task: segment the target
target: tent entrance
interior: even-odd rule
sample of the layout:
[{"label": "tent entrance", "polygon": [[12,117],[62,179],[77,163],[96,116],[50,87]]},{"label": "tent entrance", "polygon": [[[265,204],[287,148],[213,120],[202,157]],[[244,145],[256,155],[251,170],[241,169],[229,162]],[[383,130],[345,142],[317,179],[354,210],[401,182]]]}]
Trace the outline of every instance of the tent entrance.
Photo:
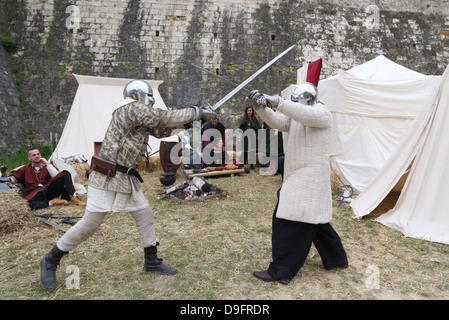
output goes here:
[{"label": "tent entrance", "polygon": [[394,208],[401,194],[401,192],[408,178],[411,169],[413,165],[414,159],[413,159],[406,171],[391,190],[387,195],[371,213],[361,218],[364,219],[375,219]]}]

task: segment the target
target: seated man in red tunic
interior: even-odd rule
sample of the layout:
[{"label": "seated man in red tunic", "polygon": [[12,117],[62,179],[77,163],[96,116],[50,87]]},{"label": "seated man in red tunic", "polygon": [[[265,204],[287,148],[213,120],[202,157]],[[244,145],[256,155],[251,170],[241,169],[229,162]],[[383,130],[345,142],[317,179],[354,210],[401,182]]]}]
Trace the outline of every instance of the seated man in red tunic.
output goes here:
[{"label": "seated man in red tunic", "polygon": [[12,183],[23,183],[28,194],[25,198],[28,202],[31,209],[38,209],[45,208],[51,205],[66,205],[70,202],[81,206],[87,205],[77,197],[70,173],[67,171],[60,171],[44,158],[42,158],[38,149],[30,149],[28,152],[28,158],[32,163],[21,167],[10,174],[9,178]]}]

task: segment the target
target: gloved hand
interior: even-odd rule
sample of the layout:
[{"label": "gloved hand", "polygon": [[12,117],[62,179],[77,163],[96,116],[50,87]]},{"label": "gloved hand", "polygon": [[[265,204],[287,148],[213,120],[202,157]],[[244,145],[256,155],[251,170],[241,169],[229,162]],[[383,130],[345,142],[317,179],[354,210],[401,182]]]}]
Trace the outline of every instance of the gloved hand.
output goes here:
[{"label": "gloved hand", "polygon": [[[259,93],[258,90],[252,90],[248,96],[248,98],[252,101],[254,108],[255,111],[259,111],[263,110],[266,106],[266,104],[263,98],[263,94]],[[259,100],[260,98],[260,102]]]},{"label": "gloved hand", "polygon": [[261,94],[257,91],[259,90],[253,90],[249,93],[248,98],[253,101],[257,101],[257,99]]},{"label": "gloved hand", "polygon": [[255,90],[251,91],[248,97],[251,101],[252,100],[255,107],[255,110],[258,111],[262,110],[266,107],[277,108],[278,104],[279,104],[280,98],[278,94],[271,96],[266,94],[262,94],[257,91],[258,90]]},{"label": "gloved hand", "polygon": [[213,119],[217,118],[217,113],[209,107],[205,107],[207,108],[202,108],[202,119],[206,121],[211,121]]},{"label": "gloved hand", "polygon": [[208,106],[209,107],[195,107],[199,112],[197,116],[200,118],[196,120],[202,119],[206,121],[210,121],[218,116],[217,113]]},{"label": "gloved hand", "polygon": [[272,96],[264,94],[263,97],[264,95],[266,105],[272,108],[277,108],[279,104],[280,98],[278,94],[276,94]]}]

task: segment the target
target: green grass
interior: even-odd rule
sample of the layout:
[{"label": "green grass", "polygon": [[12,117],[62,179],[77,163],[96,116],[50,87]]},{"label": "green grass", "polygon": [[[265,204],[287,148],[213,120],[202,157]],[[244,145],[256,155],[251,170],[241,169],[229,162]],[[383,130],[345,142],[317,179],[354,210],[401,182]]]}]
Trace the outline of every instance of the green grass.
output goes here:
[{"label": "green grass", "polygon": [[[252,271],[266,269],[271,259],[271,217],[276,201],[276,192],[281,184],[280,176],[261,176],[253,172],[233,177],[208,179],[208,182],[227,191],[226,197],[201,201],[179,201],[158,198],[163,190],[159,180],[160,172],[144,173],[142,188],[155,213],[155,227],[159,245],[158,256],[177,268],[178,272],[174,277],[142,273],[143,251],[134,221],[128,213],[110,213],[97,233],[63,258],[57,271],[58,287],[53,293],[44,291],[39,282],[38,262],[63,233],[37,222],[31,227],[0,237],[0,298],[6,300],[14,299],[53,300],[69,299],[192,300],[257,299],[303,300],[430,299],[447,299],[449,291],[449,246],[405,237],[395,231],[369,219],[354,219],[350,208],[344,203],[339,209],[335,200],[333,226],[338,232],[348,254],[350,265],[348,269],[325,270],[316,249],[312,248],[306,263],[289,285],[262,282],[252,276]],[[66,267],[76,265],[80,271],[80,289],[68,289],[66,285]],[[379,290],[367,286],[369,266],[377,266],[379,271]],[[75,206],[51,208],[53,214],[63,214],[70,209],[72,214],[84,212]],[[177,182],[182,182],[184,178],[178,173]]]}]

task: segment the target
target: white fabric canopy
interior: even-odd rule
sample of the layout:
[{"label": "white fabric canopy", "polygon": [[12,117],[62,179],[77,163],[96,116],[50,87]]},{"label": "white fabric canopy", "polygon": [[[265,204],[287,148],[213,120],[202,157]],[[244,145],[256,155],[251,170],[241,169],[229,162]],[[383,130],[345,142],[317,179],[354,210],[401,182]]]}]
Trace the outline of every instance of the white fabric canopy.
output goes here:
[{"label": "white fabric canopy", "polygon": [[404,135],[408,130],[430,94],[439,81],[440,76],[428,76],[403,67],[380,55],[372,60],[346,71],[339,70],[337,75],[321,80],[318,85],[319,99],[332,111],[334,118],[334,133],[333,148],[331,156],[331,165],[344,181],[358,191],[363,191],[381,169]]},{"label": "white fabric canopy", "polygon": [[377,218],[376,220],[403,233],[405,236],[449,244],[449,183],[449,171],[448,167],[449,159],[449,66],[433,90],[428,99],[414,123],[383,168],[365,190],[350,204],[356,216],[361,217],[370,213],[378,206],[405,172],[413,161],[409,174],[396,205],[393,209]]},{"label": "white fabric canopy", "polygon": [[[94,153],[94,142],[98,142],[102,141],[111,120],[112,113],[115,109],[118,102],[123,99],[123,90],[126,84],[134,79],[96,77],[92,76],[74,75],[79,84],[72,106],[63,131],[57,146],[52,155],[52,158],[63,158],[81,154],[85,156],[89,161]],[[149,80],[145,80],[152,88],[155,101],[154,107],[165,109],[167,108],[158,90],[158,86],[164,81]],[[154,152],[159,150],[160,139],[150,136],[149,140],[150,152]]]}]

